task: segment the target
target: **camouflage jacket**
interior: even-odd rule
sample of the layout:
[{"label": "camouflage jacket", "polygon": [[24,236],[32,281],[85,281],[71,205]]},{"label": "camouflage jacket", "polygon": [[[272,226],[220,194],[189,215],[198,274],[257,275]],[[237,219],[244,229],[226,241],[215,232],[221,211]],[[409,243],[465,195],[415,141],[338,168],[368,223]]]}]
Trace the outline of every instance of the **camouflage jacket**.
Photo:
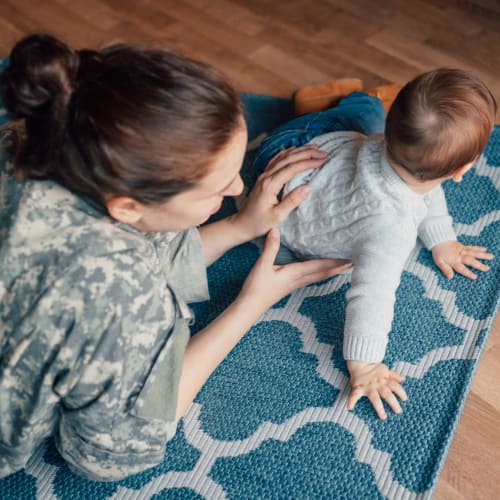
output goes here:
[{"label": "camouflage jacket", "polygon": [[176,432],[175,410],[181,363],[189,334],[187,324],[192,318],[186,303],[208,298],[205,264],[198,231],[194,229],[178,233],[142,233],[126,225],[115,222],[93,204],[50,181],[15,182],[10,152],[16,140],[14,131],[1,131],[0,140],[0,478],[22,468],[42,440],[52,435],[61,454],[73,470],[94,480],[115,480],[156,465],[163,459],[167,440]]}]

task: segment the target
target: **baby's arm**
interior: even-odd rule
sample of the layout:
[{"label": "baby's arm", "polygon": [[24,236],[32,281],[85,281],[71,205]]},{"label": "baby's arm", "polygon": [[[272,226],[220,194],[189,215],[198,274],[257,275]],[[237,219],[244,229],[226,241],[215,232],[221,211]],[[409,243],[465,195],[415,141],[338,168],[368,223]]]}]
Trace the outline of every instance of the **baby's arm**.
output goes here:
[{"label": "baby's arm", "polygon": [[476,279],[477,275],[466,266],[482,271],[488,271],[489,267],[477,259],[491,260],[493,256],[485,247],[475,246],[468,246],[456,241],[456,236],[452,226],[452,220],[449,216],[445,197],[442,187],[438,186],[427,194],[428,211],[419,228],[419,237],[427,248],[431,250],[434,262],[448,279],[452,278],[455,271],[471,279]]},{"label": "baby's arm", "polygon": [[401,385],[404,377],[388,368],[382,361],[384,357],[392,321],[396,290],[399,285],[402,271],[409,254],[415,245],[416,237],[415,225],[409,221],[399,218],[391,220],[385,216],[383,221],[375,218],[367,223],[360,232],[360,241],[355,250],[351,286],[346,295],[348,302],[347,306],[344,339],[344,354],[350,374],[352,390],[348,403],[348,409],[353,409],[358,400],[364,396],[368,397],[381,420],[387,417],[382,400],[385,400],[394,412],[398,413],[402,410],[396,397],[406,401],[406,394]]}]

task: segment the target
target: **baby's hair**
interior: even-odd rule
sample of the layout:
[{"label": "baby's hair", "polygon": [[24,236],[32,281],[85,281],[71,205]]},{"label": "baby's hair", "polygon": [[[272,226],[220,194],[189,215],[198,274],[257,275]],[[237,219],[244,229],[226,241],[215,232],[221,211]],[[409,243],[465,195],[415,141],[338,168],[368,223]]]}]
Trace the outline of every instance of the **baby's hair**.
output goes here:
[{"label": "baby's hair", "polygon": [[99,51],[87,50],[76,51],[50,35],[31,35],[17,42],[10,55],[10,63],[0,79],[0,90],[7,110],[25,120],[26,138],[16,158],[16,174],[19,179],[52,179],[70,190],[89,197],[104,207],[109,196],[118,195],[128,196],[146,204],[159,203],[191,187],[208,172],[213,158],[230,140],[242,123],[242,107],[237,93],[215,69],[171,51],[126,45],[115,45]]},{"label": "baby's hair", "polygon": [[420,75],[405,85],[396,98],[388,113],[385,131],[387,150],[389,158],[422,181],[437,179],[451,175],[459,168],[477,159],[485,147],[492,131],[497,107],[494,97],[489,90],[481,81],[461,70],[453,69],[438,69]]}]

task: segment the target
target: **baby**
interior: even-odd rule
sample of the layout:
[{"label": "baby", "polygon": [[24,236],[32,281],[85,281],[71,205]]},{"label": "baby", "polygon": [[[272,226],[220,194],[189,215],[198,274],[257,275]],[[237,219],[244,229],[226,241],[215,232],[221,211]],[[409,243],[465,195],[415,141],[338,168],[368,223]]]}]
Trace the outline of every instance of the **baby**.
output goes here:
[{"label": "baby", "polygon": [[343,352],[351,377],[352,392],[347,406],[350,410],[363,395],[369,398],[380,418],[386,418],[382,397],[397,414],[402,410],[396,396],[405,401],[407,395],[400,384],[405,378],[382,364],[392,323],[395,297],[405,263],[418,238],[431,251],[435,263],[448,279],[456,272],[474,280],[477,276],[467,266],[483,271],[490,269],[478,259],[492,259],[486,248],[464,245],[457,241],[441,184],[449,178],[458,183],[480,156],[492,131],[496,112],[496,100],[482,82],[460,70],[439,69],[418,76],[403,87],[388,111],[384,134],[373,134],[384,130],[384,110],[379,100],[360,92],[355,92],[342,99],[337,107],[318,113],[306,115],[285,125],[264,141],[256,161],[256,167],[282,149],[305,144],[314,145],[326,154],[323,167],[298,174],[285,186],[283,197],[304,183],[310,187],[310,196],[280,225],[282,243],[300,260],[322,257],[350,259],[353,263],[351,286],[346,295],[347,301]]}]

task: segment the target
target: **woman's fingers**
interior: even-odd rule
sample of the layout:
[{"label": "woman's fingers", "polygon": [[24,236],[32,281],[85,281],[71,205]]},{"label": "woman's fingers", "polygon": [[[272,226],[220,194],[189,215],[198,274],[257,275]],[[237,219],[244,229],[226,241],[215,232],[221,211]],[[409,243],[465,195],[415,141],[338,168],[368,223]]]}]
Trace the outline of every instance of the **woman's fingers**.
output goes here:
[{"label": "woman's fingers", "polygon": [[279,250],[280,244],[280,236],[278,228],[272,228],[267,234],[265,239],[263,251],[259,259],[262,264],[266,265],[273,266],[277,254]]},{"label": "woman's fingers", "polygon": [[304,160],[324,160],[328,154],[322,151],[321,151],[314,145],[308,145],[296,148],[289,148],[280,152],[269,162],[264,171],[264,176],[274,175],[278,171],[294,163],[300,162]]},{"label": "woman's fingers", "polygon": [[292,210],[296,208],[306,199],[310,192],[310,188],[306,185],[302,185],[289,193],[283,198],[279,204],[275,206],[274,210],[277,215],[280,222],[284,220]]},{"label": "woman's fingers", "polygon": [[263,172],[268,172],[274,168],[277,162],[279,162],[281,158],[283,158],[288,153],[295,148],[291,147],[290,148],[284,149],[282,150],[273,157],[268,163],[265,168]]},{"label": "woman's fingers", "polygon": [[296,175],[301,172],[322,166],[324,162],[324,158],[306,158],[306,159],[288,164],[284,167],[274,172],[274,173],[263,180],[268,184],[270,190],[275,194],[279,193],[285,184],[289,181]]},{"label": "woman's fingers", "polygon": [[307,275],[302,277],[297,284],[297,288],[301,288],[313,283],[324,280],[341,273],[347,271],[353,265],[349,264],[339,267],[331,268],[313,273]]},{"label": "woman's fingers", "polygon": [[337,273],[341,272],[352,267],[352,262],[342,259],[314,259],[308,261],[293,263],[282,267],[286,268],[294,274],[295,279],[309,279],[313,277],[317,274],[331,273]]}]

